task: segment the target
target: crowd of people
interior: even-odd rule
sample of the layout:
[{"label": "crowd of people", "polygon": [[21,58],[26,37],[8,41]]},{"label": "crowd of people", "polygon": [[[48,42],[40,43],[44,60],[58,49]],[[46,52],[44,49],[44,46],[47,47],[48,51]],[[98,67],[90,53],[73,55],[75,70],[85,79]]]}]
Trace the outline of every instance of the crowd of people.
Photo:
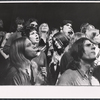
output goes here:
[{"label": "crowd of people", "polygon": [[95,28],[95,26],[89,23],[83,23],[80,27],[79,32],[74,32],[71,20],[63,20],[60,25],[59,28],[52,27],[51,30],[48,24],[49,23],[43,23],[40,25],[38,25],[38,20],[34,18],[30,18],[26,21],[22,18],[17,17],[15,21],[16,25],[11,27],[13,31],[9,32],[5,32],[3,29],[3,21],[4,20],[0,19],[0,85],[43,85],[68,86],[93,86],[91,85],[99,86],[100,82],[100,30]]}]

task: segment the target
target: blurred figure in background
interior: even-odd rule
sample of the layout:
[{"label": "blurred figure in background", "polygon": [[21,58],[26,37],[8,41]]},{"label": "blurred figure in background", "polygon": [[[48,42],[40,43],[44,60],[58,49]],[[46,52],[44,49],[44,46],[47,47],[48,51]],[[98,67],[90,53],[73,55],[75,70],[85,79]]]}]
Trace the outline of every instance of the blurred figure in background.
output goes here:
[{"label": "blurred figure in background", "polygon": [[40,40],[39,45],[41,48],[46,54],[47,55],[48,48],[48,44],[47,40],[48,42],[49,32],[49,27],[47,23],[42,23],[39,27],[39,32]]},{"label": "blurred figure in background", "polygon": [[[30,40],[32,43],[34,47],[35,50],[36,48],[38,52],[35,56],[34,54],[34,58],[32,60],[36,62],[38,66],[38,68],[46,71],[47,72],[48,72],[47,69],[48,71],[47,60],[46,56],[44,52],[44,51],[39,48],[39,42],[40,40],[38,32],[35,30],[30,31],[32,30],[28,28],[27,28],[22,32],[26,32],[24,33],[24,37],[26,33],[26,35]],[[46,81],[47,77],[46,75],[45,78],[45,86],[47,83],[47,79]]]},{"label": "blurred figure in background", "polygon": [[32,18],[28,19],[28,20],[25,25],[27,28],[30,28],[30,31],[35,30],[37,31],[38,29],[38,23],[37,19],[33,18]]},{"label": "blurred figure in background", "polygon": [[66,35],[69,39],[69,40],[74,36],[74,32],[72,26],[72,21],[70,20],[63,20],[60,27],[60,31]]},{"label": "blurred figure in background", "polygon": [[85,37],[85,35],[84,34],[80,32],[76,32],[73,37],[69,42],[69,44],[65,49],[65,51],[63,55],[62,56],[60,66],[60,70],[61,74],[68,69],[68,67],[69,63],[73,60],[72,56],[70,54],[70,49],[74,42],[79,39],[83,37]]},{"label": "blurred figure in background", "polygon": [[3,52],[8,55],[9,53],[9,49],[12,42],[18,38],[22,37],[22,32],[21,32],[23,28],[24,20],[24,19],[17,17],[15,23],[16,21],[16,27],[17,25],[16,29],[17,30],[13,33],[5,44],[3,48]]},{"label": "blurred figure in background", "polygon": [[60,73],[60,61],[66,47],[69,43],[68,39],[66,35],[60,32],[56,33],[53,37],[53,47],[54,49],[52,59],[49,65],[50,72],[51,78],[51,83],[53,86],[56,82]]},{"label": "blurred figure in background", "polygon": [[47,58],[48,56],[47,60],[48,58],[48,63],[50,63],[52,58],[53,52],[53,45],[52,40],[54,35],[60,31],[56,28],[52,28],[51,31],[50,35],[49,36],[48,41],[49,49],[48,47]]}]

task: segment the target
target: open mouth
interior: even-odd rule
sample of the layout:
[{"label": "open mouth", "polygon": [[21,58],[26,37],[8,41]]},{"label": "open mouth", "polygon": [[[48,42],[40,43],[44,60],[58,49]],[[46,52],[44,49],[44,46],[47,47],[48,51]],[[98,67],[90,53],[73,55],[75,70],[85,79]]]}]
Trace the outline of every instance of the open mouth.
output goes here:
[{"label": "open mouth", "polygon": [[36,38],[36,41],[39,41],[39,38]]}]

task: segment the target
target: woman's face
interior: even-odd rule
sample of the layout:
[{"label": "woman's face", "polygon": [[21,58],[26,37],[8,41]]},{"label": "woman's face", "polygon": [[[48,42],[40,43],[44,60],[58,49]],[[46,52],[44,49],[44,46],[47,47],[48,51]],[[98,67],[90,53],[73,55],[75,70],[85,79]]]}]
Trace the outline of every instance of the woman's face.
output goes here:
[{"label": "woman's face", "polygon": [[30,40],[28,39],[26,39],[25,44],[25,56],[26,58],[31,59],[37,56],[37,50],[38,49],[34,48],[34,46]]},{"label": "woman's face", "polygon": [[47,24],[45,23],[43,24],[42,25],[41,31],[46,32],[48,32],[49,28]]},{"label": "woman's face", "polygon": [[32,43],[34,44],[38,44],[39,42],[39,35],[38,35],[36,30],[32,30],[34,31],[30,32],[30,36],[29,37]]},{"label": "woman's face", "polygon": [[90,40],[85,40],[84,45],[83,43],[84,47],[84,52],[82,58],[87,59],[95,59],[96,57],[96,49],[95,51],[96,45],[89,41]]}]

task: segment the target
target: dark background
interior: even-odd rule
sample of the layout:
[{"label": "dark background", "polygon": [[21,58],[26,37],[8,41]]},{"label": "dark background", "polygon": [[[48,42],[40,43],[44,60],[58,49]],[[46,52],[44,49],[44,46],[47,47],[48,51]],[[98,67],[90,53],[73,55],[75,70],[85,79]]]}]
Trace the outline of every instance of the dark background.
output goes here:
[{"label": "dark background", "polygon": [[100,3],[0,3],[0,17],[4,22],[4,27],[6,31],[10,31],[9,30],[13,22],[15,21],[16,17],[21,17],[25,19],[25,22],[28,18],[32,18],[33,17],[37,19],[39,23],[39,25],[43,22],[44,22],[48,23],[50,27],[59,27],[60,24],[62,20],[66,19],[68,20],[72,20],[73,24],[74,31],[80,31],[80,25],[87,22],[94,25],[96,28],[100,29]]}]

